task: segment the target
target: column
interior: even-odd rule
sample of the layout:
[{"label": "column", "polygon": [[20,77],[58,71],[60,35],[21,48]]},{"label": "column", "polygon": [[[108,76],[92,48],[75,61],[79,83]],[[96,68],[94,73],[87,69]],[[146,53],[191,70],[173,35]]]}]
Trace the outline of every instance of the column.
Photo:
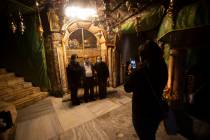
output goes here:
[{"label": "column", "polygon": [[172,93],[176,95],[177,98],[172,102],[172,106],[176,108],[182,106],[184,102],[184,83],[185,77],[184,79],[186,55],[187,51],[184,49],[171,49],[170,53],[169,64],[169,69],[168,67],[169,74],[168,87],[171,87],[172,89]]},{"label": "column", "polygon": [[45,42],[46,54],[47,63],[48,67],[48,72],[51,83],[51,90],[52,88],[51,94],[55,96],[62,96],[65,91],[66,93],[67,89],[67,85],[66,72],[65,65],[63,48],[62,41],[62,34],[60,30],[60,27],[58,15],[55,10],[56,9],[50,8],[48,11],[47,16],[48,14],[48,20],[50,28],[50,32],[48,33],[47,38]]}]

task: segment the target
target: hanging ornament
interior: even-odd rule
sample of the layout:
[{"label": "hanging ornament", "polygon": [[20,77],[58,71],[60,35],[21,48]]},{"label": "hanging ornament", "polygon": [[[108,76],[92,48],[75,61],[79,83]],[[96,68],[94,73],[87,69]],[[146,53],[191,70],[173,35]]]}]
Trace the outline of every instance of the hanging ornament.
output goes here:
[{"label": "hanging ornament", "polygon": [[19,24],[19,29],[21,33],[22,34],[23,34],[25,30],[25,26],[24,26],[22,14],[21,14],[19,10],[19,14],[20,24],[19,22],[20,26]]},{"label": "hanging ornament", "polygon": [[20,30],[21,34],[23,34],[25,30],[25,27],[22,20],[20,23]]},{"label": "hanging ornament", "polygon": [[130,4],[129,1],[126,1],[125,4],[127,8],[131,5]]},{"label": "hanging ornament", "polygon": [[10,21],[11,19],[10,24],[10,28],[13,34],[17,32],[16,31],[17,28],[13,18],[11,14],[10,17]]},{"label": "hanging ornament", "polygon": [[121,18],[121,14],[119,13],[117,13],[117,19]]},{"label": "hanging ornament", "polygon": [[13,35],[15,33],[17,28],[14,22],[11,22],[11,28]]},{"label": "hanging ornament", "polygon": [[135,20],[134,24],[134,28],[137,34],[138,37],[140,30],[140,17],[136,17]]},{"label": "hanging ornament", "polygon": [[39,28],[40,35],[42,38],[44,30],[43,29],[42,25],[40,25]]},{"label": "hanging ornament", "polygon": [[39,3],[36,1],[35,3],[37,8],[39,5]]},{"label": "hanging ornament", "polygon": [[40,34],[41,39],[42,39],[44,30],[43,29],[43,28],[40,15],[39,6],[39,4],[36,0],[35,4],[37,9],[38,23],[38,31]]},{"label": "hanging ornament", "polygon": [[137,4],[137,8],[141,8],[141,6],[140,2],[137,2],[136,6]]},{"label": "hanging ornament", "polygon": [[125,5],[126,5],[128,12],[132,11],[131,10],[131,3],[128,1],[126,1]]},{"label": "hanging ornament", "polygon": [[120,26],[116,27],[116,33],[119,39],[120,37],[120,27],[118,27]]}]

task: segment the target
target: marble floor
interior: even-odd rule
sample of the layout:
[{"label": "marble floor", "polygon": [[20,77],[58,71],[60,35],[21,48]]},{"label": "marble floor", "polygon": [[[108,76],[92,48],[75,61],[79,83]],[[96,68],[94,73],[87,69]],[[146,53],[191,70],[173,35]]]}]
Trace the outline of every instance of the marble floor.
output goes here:
[{"label": "marble floor", "polygon": [[[97,100],[92,102],[84,103],[78,106],[72,106],[67,96],[66,99],[61,98],[49,97],[32,105],[18,111],[16,132],[15,136],[15,140],[81,140],[138,140],[137,136],[132,125],[131,118],[131,95],[123,91],[122,87],[116,88],[108,88],[108,98],[101,100]],[[168,136],[165,131],[162,122],[157,133],[157,140],[187,140],[180,135],[172,136]]]}]

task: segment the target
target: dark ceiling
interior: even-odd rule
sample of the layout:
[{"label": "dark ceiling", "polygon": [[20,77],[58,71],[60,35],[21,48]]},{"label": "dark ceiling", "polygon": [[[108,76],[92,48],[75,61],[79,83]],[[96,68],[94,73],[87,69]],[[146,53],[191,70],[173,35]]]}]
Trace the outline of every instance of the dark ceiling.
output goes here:
[{"label": "dark ceiling", "polygon": [[[98,20],[104,22],[106,25],[111,26],[115,26],[123,22],[128,19],[132,16],[139,13],[146,7],[150,5],[155,3],[159,3],[163,4],[167,9],[170,0],[7,0],[6,4],[1,4],[0,7],[0,13],[4,15],[8,15],[12,13],[12,14],[18,11],[20,11],[24,14],[29,14],[37,10],[36,3],[37,2],[39,3],[39,7],[38,5],[40,11],[45,11],[48,7],[52,7],[60,11],[60,16],[64,15],[63,13],[63,9],[66,5],[71,4],[77,4],[85,6],[89,5],[91,6],[92,5],[96,6],[98,13],[99,17]],[[174,0],[177,5],[184,5],[197,0]],[[4,12],[7,11],[9,12]]]}]

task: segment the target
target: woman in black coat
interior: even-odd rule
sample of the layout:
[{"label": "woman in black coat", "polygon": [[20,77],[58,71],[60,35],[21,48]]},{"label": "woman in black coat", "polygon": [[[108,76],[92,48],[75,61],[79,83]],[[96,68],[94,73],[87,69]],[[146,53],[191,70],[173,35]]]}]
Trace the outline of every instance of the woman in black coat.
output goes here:
[{"label": "woman in black coat", "polygon": [[125,83],[124,88],[126,92],[133,92],[132,103],[132,118],[134,127],[137,133],[141,140],[155,140],[155,135],[160,122],[163,117],[164,111],[162,108],[162,103],[167,106],[161,99],[163,92],[163,90],[166,85],[168,77],[167,67],[164,60],[162,56],[162,51],[156,43],[152,41],[147,41],[139,50],[139,56],[140,62],[138,65],[136,70],[131,72],[128,77]]},{"label": "woman in black coat", "polygon": [[96,72],[96,78],[97,84],[99,88],[99,95],[100,99],[106,98],[107,94],[107,80],[109,76],[109,71],[108,67],[106,63],[102,61],[102,57],[101,56],[97,56],[97,58],[96,62],[94,66],[94,68]]},{"label": "woman in black coat", "polygon": [[68,86],[71,92],[71,95],[72,105],[79,105],[80,103],[79,99],[78,98],[78,89],[80,85],[82,72],[82,68],[81,67],[77,61],[78,56],[75,54],[73,54],[70,59],[70,62],[67,68],[68,85]]}]

